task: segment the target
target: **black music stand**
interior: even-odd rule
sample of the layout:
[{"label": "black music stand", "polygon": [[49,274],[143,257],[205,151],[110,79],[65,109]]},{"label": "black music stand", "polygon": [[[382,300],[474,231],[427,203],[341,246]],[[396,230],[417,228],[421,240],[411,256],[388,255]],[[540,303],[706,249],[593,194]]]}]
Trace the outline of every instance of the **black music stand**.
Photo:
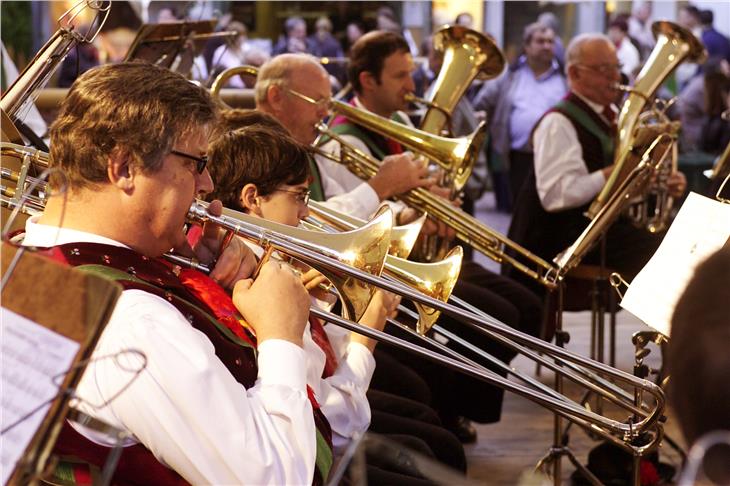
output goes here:
[{"label": "black music stand", "polygon": [[231,36],[231,32],[213,32],[217,21],[213,20],[191,22],[185,21],[155,24],[144,24],[139,30],[135,39],[130,48],[124,61],[128,62],[138,60],[161,66],[182,74],[187,75],[191,72],[195,57],[201,54],[208,40],[219,37]]},{"label": "black music stand", "polygon": [[76,342],[80,345],[60,386],[58,393],[14,468],[7,484],[33,484],[44,474],[46,465],[64,421],[71,410],[69,405],[70,391],[74,390],[81,378],[86,365],[121,293],[121,287],[116,283],[98,276],[76,270],[6,243],[2,243],[2,270],[3,280],[10,275],[2,292],[2,306],[56,333]]}]

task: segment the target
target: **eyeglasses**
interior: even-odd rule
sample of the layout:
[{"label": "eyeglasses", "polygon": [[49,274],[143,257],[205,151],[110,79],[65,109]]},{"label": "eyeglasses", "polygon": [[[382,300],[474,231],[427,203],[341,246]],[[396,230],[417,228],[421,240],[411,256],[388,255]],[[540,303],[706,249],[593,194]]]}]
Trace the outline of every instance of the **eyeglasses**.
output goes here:
[{"label": "eyeglasses", "polygon": [[601,73],[599,74],[608,75],[613,74],[616,72],[620,72],[623,66],[620,62],[616,64],[602,64],[594,65],[578,64],[578,66],[586,68]]},{"label": "eyeglasses", "polygon": [[170,153],[178,156],[192,160],[196,162],[196,169],[199,174],[203,173],[207,165],[208,161],[208,156],[204,155],[200,157],[196,157],[192,155],[179,151],[175,150],[171,150]]},{"label": "eyeglasses", "polygon": [[327,97],[316,100],[310,97],[289,88],[286,88],[289,93],[303,100],[316,106],[317,109],[328,109],[331,102],[331,97]]},{"label": "eyeglasses", "polygon": [[311,191],[309,190],[299,191],[293,190],[277,189],[271,192],[282,192],[296,195],[296,200],[304,205],[307,205],[310,199]]}]

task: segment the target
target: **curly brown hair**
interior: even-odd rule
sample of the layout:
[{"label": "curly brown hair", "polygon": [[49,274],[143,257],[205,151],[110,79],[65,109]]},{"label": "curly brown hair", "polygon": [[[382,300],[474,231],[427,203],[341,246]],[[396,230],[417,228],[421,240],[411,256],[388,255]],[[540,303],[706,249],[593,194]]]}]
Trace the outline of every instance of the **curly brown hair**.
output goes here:
[{"label": "curly brown hair", "polygon": [[[194,129],[215,122],[217,109],[207,90],[191,83],[182,76],[167,69],[145,63],[124,63],[106,65],[87,71],[76,80],[62,104],[60,112],[50,129],[51,148],[50,152],[51,166],[62,170],[70,189],[84,188],[107,183],[107,163],[109,156],[118,151],[128,155],[133,163],[152,173],[161,167],[163,158],[177,141],[186,136]],[[54,185],[61,184],[60,174],[55,174],[50,181]]]}]

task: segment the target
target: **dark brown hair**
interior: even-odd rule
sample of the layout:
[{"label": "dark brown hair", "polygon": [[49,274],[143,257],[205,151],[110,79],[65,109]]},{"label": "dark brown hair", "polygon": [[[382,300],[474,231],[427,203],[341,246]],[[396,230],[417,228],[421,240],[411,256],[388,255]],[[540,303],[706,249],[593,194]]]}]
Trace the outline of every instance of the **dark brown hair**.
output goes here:
[{"label": "dark brown hair", "polygon": [[357,93],[361,92],[362,88],[359,78],[360,73],[365,72],[370,72],[379,83],[385,59],[394,53],[399,52],[405,53],[410,52],[409,47],[404,38],[397,34],[391,32],[381,31],[373,31],[364,35],[353,44],[350,53],[350,59],[348,69],[348,78],[353,87],[353,90]]},{"label": "dark brown hair", "polygon": [[[191,130],[213,122],[217,115],[215,106],[206,90],[191,83],[182,76],[167,69],[145,63],[123,63],[105,65],[86,72],[76,80],[62,104],[60,112],[50,129],[51,148],[50,152],[51,166],[63,170],[70,188],[82,188],[106,183],[108,158],[115,151],[122,151],[130,157],[133,163],[152,173],[161,167],[163,157],[172,149],[175,142],[188,135]],[[51,178],[52,184],[62,183],[59,175]]]},{"label": "dark brown hair", "polygon": [[294,185],[306,182],[310,176],[309,161],[310,149],[294,140],[280,123],[269,115],[255,110],[225,110],[222,115],[222,123],[215,130],[216,135],[209,148],[210,170],[215,186],[214,192],[209,195],[209,200],[220,199],[224,206],[232,209],[243,210],[239,200],[241,188],[249,183],[255,184],[261,196],[269,195],[282,184]]}]

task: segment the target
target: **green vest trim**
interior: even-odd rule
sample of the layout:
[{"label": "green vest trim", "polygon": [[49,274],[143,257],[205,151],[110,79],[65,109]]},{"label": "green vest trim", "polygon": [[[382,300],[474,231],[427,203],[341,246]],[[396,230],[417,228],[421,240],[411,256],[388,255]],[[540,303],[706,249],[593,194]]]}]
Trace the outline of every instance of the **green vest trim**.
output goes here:
[{"label": "green vest trim", "polygon": [[561,110],[569,115],[578,123],[593,135],[597,137],[600,141],[605,161],[610,164],[613,159],[615,147],[614,137],[608,134],[583,110],[573,102],[564,99],[557,103],[556,109]]},{"label": "green vest trim", "polygon": [[[156,294],[159,288],[143,280],[131,275],[124,271],[102,265],[87,264],[74,267],[82,271],[97,275],[101,277],[112,281],[119,282],[127,281],[139,286],[143,286],[149,288],[151,293]],[[215,319],[205,310],[198,306],[172,293],[172,298],[181,302],[197,310],[216,326],[219,331],[231,341],[243,347],[251,348],[251,345],[237,336],[230,330]],[[253,352],[257,355],[255,347]]]},{"label": "green vest trim", "polygon": [[309,156],[308,159],[312,180],[308,188],[310,191],[310,196],[312,200],[319,201],[324,201],[325,199],[322,183],[321,176],[316,162],[313,156]]},{"label": "green vest trim", "polygon": [[363,131],[360,127],[350,122],[344,123],[331,128],[334,133],[340,135],[349,135],[359,139],[368,147],[372,155],[378,159],[382,160],[387,154],[381,149],[377,145],[368,134]]}]

